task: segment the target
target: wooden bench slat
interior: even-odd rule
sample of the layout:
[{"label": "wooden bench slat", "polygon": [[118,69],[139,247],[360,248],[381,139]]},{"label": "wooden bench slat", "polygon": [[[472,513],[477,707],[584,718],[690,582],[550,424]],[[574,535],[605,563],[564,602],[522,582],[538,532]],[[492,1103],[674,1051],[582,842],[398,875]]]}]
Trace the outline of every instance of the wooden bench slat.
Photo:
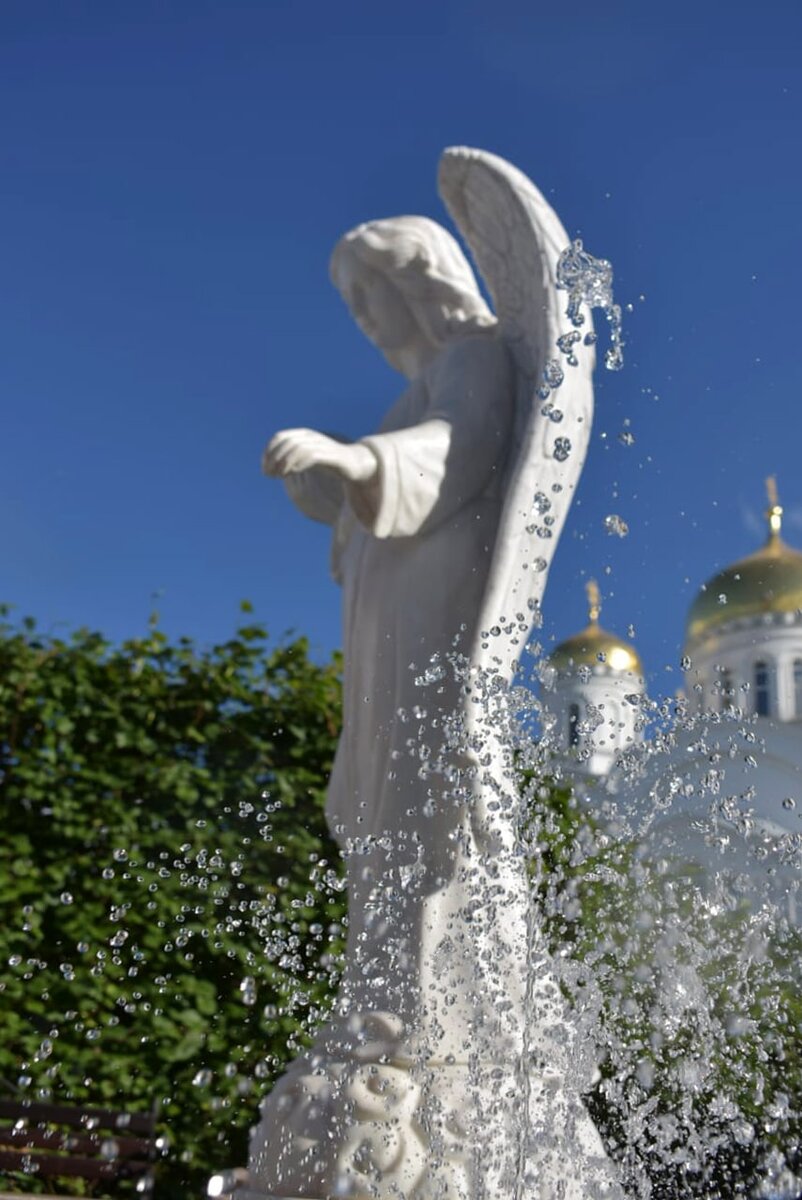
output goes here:
[{"label": "wooden bench slat", "polygon": [[99,1154],[105,1143],[112,1141],[116,1144],[118,1158],[147,1157],[153,1154],[154,1146],[152,1139],[123,1136],[114,1131],[106,1133],[80,1132],[70,1129],[45,1128],[40,1126],[0,1127],[0,1147],[32,1146],[67,1153]]},{"label": "wooden bench slat", "polygon": [[0,1117],[7,1119],[26,1118],[30,1121],[60,1123],[71,1127],[86,1129],[88,1121],[97,1121],[97,1128],[123,1132],[128,1130],[135,1134],[153,1135],[155,1120],[154,1114],[130,1113],[120,1111],[54,1104],[39,1101],[7,1100],[0,1099]]},{"label": "wooden bench slat", "polygon": [[0,1169],[22,1172],[36,1178],[70,1177],[83,1178],[89,1180],[116,1180],[122,1176],[146,1174],[150,1168],[149,1162],[130,1160],[107,1162],[79,1156],[66,1156],[21,1150],[0,1149]]},{"label": "wooden bench slat", "polygon": [[[65,1196],[63,1193],[58,1195],[49,1193],[37,1193],[35,1195],[37,1200],[87,1200],[83,1197],[75,1197]],[[13,1192],[0,1191],[0,1200],[20,1200],[21,1196],[30,1194],[17,1191]]]},{"label": "wooden bench slat", "polygon": [[[63,1178],[83,1179],[89,1184],[100,1183],[105,1193],[109,1186],[124,1178],[133,1178],[139,1181],[137,1187],[149,1195],[153,1185],[152,1167],[160,1155],[156,1135],[157,1105],[147,1114],[53,1103],[18,1098],[0,1100],[0,1182],[6,1181],[11,1172],[33,1179],[47,1180]],[[108,1142],[115,1142],[113,1159],[100,1154]],[[5,1200],[9,1193],[0,1192],[0,1200]]]}]

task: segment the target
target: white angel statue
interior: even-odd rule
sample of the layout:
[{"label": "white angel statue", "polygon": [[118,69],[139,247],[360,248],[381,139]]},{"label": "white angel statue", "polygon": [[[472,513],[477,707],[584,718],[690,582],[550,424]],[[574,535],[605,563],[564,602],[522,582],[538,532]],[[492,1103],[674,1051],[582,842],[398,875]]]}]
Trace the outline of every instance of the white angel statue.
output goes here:
[{"label": "white angel statue", "polygon": [[[539,605],[552,555],[582,467],[592,418],[592,350],[582,346],[559,391],[559,410],[542,398],[563,322],[556,287],[556,264],[569,240],[554,212],[526,177],[502,159],[476,149],[446,149],[438,173],[441,194],[482,272],[497,313],[485,304],[468,262],[452,235],[427,217],[401,217],[362,224],[341,238],[331,258],[331,275],[359,326],[409,382],[375,433],[349,444],[305,428],[276,433],[263,454],[264,472],[283,479],[292,500],[306,515],[333,526],[333,572],[344,588],[344,724],[327,796],[327,817],[346,858],[349,905],[348,951],[335,1012],[309,1053],[295,1062],[269,1095],[252,1139],[249,1188],[258,1196],[466,1200],[505,1193],[523,1200],[619,1195],[600,1140],[578,1097],[581,1081],[548,959],[527,937],[528,881],[514,844],[514,800],[505,795],[503,746],[484,699],[510,680]],[[526,996],[527,957],[538,977]]]}]

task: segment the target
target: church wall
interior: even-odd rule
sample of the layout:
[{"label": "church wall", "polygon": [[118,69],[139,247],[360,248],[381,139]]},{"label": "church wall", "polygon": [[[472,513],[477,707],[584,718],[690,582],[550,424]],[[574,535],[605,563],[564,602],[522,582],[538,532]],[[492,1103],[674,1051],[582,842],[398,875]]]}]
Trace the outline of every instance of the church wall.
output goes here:
[{"label": "church wall", "polygon": [[[769,715],[781,721],[802,719],[802,691],[799,680],[795,683],[795,663],[802,665],[802,620],[793,613],[767,615],[756,620],[740,622],[710,638],[699,647],[687,651],[692,663],[686,674],[685,690],[694,711],[722,710],[728,702],[750,714]],[[754,669],[760,661],[767,666],[769,714],[761,713]],[[731,698],[724,695],[729,685],[732,690]]]}]

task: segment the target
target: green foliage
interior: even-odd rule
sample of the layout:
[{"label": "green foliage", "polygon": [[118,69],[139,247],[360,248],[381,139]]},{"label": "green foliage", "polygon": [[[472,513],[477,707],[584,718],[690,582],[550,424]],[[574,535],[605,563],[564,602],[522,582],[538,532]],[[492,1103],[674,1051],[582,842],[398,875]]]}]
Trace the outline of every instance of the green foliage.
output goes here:
[{"label": "green foliage", "polygon": [[780,919],[772,909],[743,903],[735,887],[719,887],[713,895],[684,864],[643,860],[635,842],[613,835],[594,820],[565,787],[541,787],[533,835],[543,864],[536,884],[551,946],[563,962],[570,949],[569,993],[574,1002],[598,1013],[607,1050],[600,1081],[588,1104],[613,1155],[634,1175],[646,1171],[660,1200],[698,1196],[711,1200],[752,1195],[773,1152],[781,1152],[797,1172],[802,1124],[802,997],[799,986],[802,938],[797,927]]},{"label": "green foliage", "polygon": [[246,623],[231,640],[203,651],[186,638],[171,645],[153,620],[148,635],[116,647],[86,629],[64,641],[39,634],[31,621],[0,625],[0,921],[0,1091],[145,1111],[157,1100],[172,1149],[158,1176],[162,1196],[201,1195],[209,1170],[245,1161],[247,1128],[256,1118],[257,1102],[318,1017],[330,992],[345,914],[338,852],[328,836],[323,816],[324,789],[336,742],[340,704],[339,664],[314,665],[303,639],[269,649],[262,627]]}]

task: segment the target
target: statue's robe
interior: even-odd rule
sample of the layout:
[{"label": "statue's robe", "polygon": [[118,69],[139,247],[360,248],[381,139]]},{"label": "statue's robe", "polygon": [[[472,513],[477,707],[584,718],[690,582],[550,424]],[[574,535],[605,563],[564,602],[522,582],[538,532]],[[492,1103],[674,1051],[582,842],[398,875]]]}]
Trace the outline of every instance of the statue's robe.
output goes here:
[{"label": "statue's robe", "polygon": [[[504,343],[491,331],[454,341],[392,407],[376,434],[361,440],[376,458],[377,474],[365,484],[346,485],[329,470],[314,468],[287,478],[287,490],[302,512],[333,527],[333,569],[344,590],[344,723],[327,795],[327,818],[346,858],[349,902],[348,944],[343,978],[333,1014],[308,1054],[297,1060],[266,1100],[251,1145],[251,1172],[270,1194],[310,1198],[340,1195],[456,1200],[513,1192],[524,1111],[536,1146],[527,1157],[538,1181],[521,1195],[553,1200],[550,1181],[562,1171],[567,1148],[582,1161],[566,1200],[610,1195],[603,1150],[578,1096],[577,1082],[593,1065],[572,1037],[547,957],[528,924],[529,886],[525,861],[515,850],[516,790],[504,777],[503,739],[480,672],[454,669],[450,655],[471,654],[485,640],[484,668],[492,667],[494,632],[479,629],[502,514],[514,440],[516,372]],[[591,1163],[604,1182],[598,1192],[591,1183]],[[569,1065],[574,1086],[562,1086]]]},{"label": "statue's robe", "polygon": [[[441,738],[434,720],[460,706],[459,690],[446,660],[449,651],[467,653],[473,642],[503,500],[503,482],[514,403],[513,373],[504,345],[489,333],[456,341],[394,404],[376,434],[361,440],[376,458],[377,474],[369,483],[344,486],[333,473],[316,468],[287,478],[289,494],[306,514],[334,525],[332,569],[343,590],[345,672],[343,730],[329,787],[327,811],[333,833],[344,848],[353,838],[425,832],[425,788],[419,776],[421,745],[434,751]],[[414,682],[438,667],[429,660],[439,654],[444,676],[428,685]],[[427,717],[415,717],[415,710],[426,709]]]},{"label": "statue's robe", "polygon": [[[442,1013],[436,1013],[434,974],[450,973],[463,994],[463,1004],[451,1002],[449,1027],[460,1032],[443,1053],[460,1053],[477,1016],[471,986],[459,966],[455,940],[466,935],[453,927],[454,910],[483,903],[486,880],[475,861],[455,879],[468,858],[475,859],[477,782],[459,777],[479,771],[483,746],[465,747],[465,710],[475,699],[448,658],[467,654],[474,643],[504,497],[504,483],[514,417],[515,373],[505,345],[490,331],[454,341],[393,405],[376,434],[361,440],[376,458],[377,474],[368,483],[345,485],[331,472],[317,468],[287,478],[289,494],[304,513],[334,526],[332,568],[343,589],[345,677],[343,727],[327,795],[327,818],[349,861],[350,934],[344,985],[352,1009],[393,1012],[403,1023],[403,1036],[443,1044]],[[386,897],[396,888],[404,894],[396,903]]]}]

